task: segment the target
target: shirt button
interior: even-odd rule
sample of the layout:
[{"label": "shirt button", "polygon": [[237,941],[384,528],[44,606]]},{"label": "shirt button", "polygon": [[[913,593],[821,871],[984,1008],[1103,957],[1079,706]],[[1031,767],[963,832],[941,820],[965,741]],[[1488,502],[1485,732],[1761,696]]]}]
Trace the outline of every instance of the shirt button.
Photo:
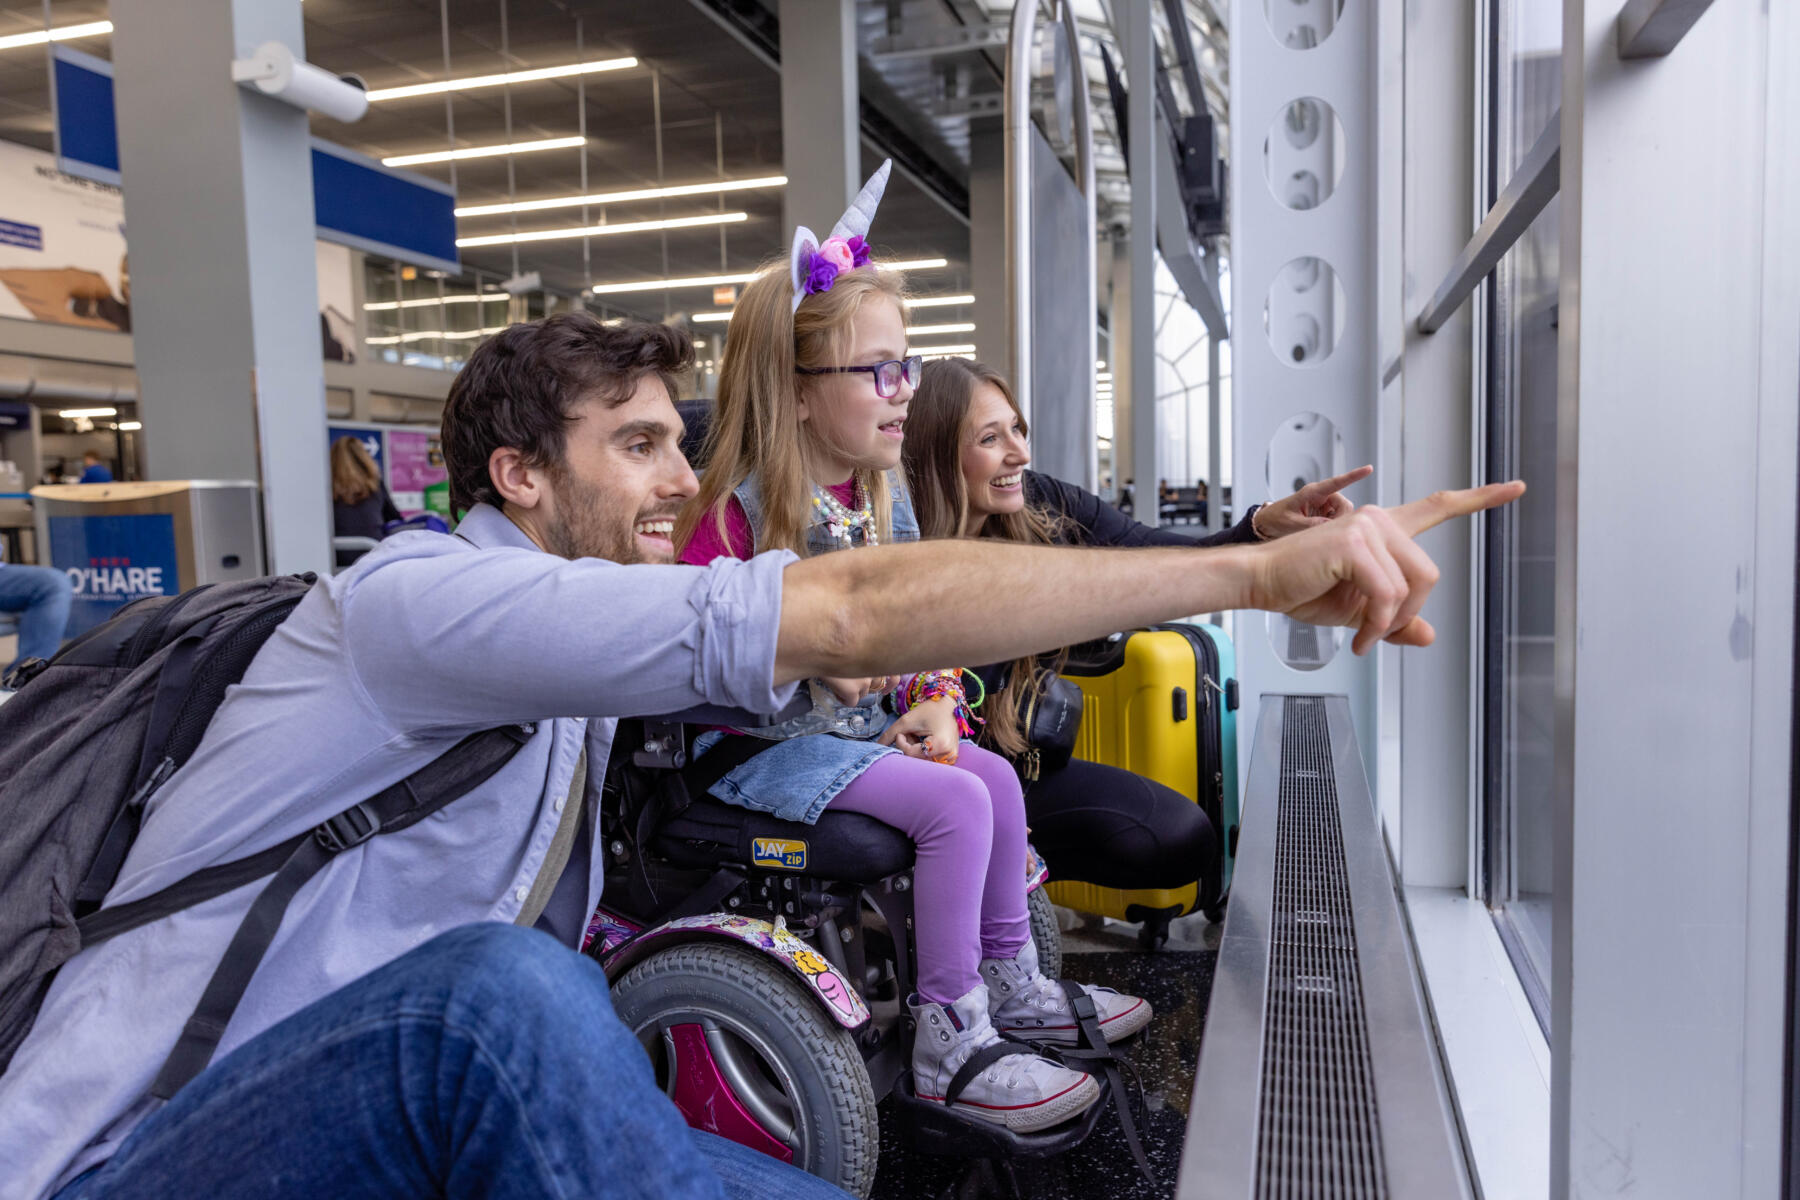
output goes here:
[{"label": "shirt button", "polygon": [[553,807],[554,811],[559,814],[563,812],[566,804],[566,797],[558,797],[554,802]]},{"label": "shirt button", "polygon": [[529,897],[529,887],[522,885],[515,889],[514,895],[517,900],[522,903]]}]

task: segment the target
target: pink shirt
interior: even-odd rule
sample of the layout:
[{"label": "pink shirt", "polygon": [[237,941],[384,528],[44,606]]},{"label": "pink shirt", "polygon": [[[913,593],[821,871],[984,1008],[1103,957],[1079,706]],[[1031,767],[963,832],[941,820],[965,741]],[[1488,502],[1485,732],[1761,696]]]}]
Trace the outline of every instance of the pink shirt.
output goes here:
[{"label": "pink shirt", "polygon": [[[704,566],[721,557],[744,559],[752,557],[754,539],[745,510],[735,495],[727,499],[725,510],[726,538],[721,539],[716,522],[709,519],[703,520],[680,555],[681,561],[688,564]],[[854,474],[850,479],[825,489],[847,507],[854,505],[856,484]]]}]

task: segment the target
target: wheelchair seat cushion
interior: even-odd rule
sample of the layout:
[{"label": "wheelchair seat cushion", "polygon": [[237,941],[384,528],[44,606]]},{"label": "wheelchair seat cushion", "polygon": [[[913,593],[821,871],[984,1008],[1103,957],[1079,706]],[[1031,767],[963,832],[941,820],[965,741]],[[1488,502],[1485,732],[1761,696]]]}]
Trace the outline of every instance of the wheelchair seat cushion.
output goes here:
[{"label": "wheelchair seat cushion", "polygon": [[704,868],[737,861],[755,870],[786,871],[837,881],[870,884],[910,869],[915,856],[911,840],[898,830],[863,814],[826,811],[814,825],[792,822],[702,796],[691,803],[681,814],[665,822],[651,840],[653,851],[681,867]]}]

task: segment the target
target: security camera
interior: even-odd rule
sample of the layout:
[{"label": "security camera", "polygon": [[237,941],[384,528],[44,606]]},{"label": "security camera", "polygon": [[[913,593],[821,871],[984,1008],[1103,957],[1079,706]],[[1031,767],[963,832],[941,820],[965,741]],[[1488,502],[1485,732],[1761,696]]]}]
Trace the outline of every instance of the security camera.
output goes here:
[{"label": "security camera", "polygon": [[297,58],[291,49],[281,42],[270,41],[258,46],[248,58],[237,59],[232,62],[232,79],[242,85],[254,86],[259,92],[303,110],[315,111],[342,122],[355,122],[367,111],[368,101],[364,81],[354,76],[339,76]]}]

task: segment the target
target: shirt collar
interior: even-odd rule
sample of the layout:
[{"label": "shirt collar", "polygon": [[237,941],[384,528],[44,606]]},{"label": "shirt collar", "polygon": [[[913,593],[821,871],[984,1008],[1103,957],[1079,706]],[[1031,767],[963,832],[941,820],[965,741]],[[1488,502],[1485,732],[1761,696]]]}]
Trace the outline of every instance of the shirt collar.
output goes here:
[{"label": "shirt collar", "polygon": [[481,549],[516,548],[538,551],[542,549],[500,509],[485,503],[477,503],[456,527],[455,533]]}]

